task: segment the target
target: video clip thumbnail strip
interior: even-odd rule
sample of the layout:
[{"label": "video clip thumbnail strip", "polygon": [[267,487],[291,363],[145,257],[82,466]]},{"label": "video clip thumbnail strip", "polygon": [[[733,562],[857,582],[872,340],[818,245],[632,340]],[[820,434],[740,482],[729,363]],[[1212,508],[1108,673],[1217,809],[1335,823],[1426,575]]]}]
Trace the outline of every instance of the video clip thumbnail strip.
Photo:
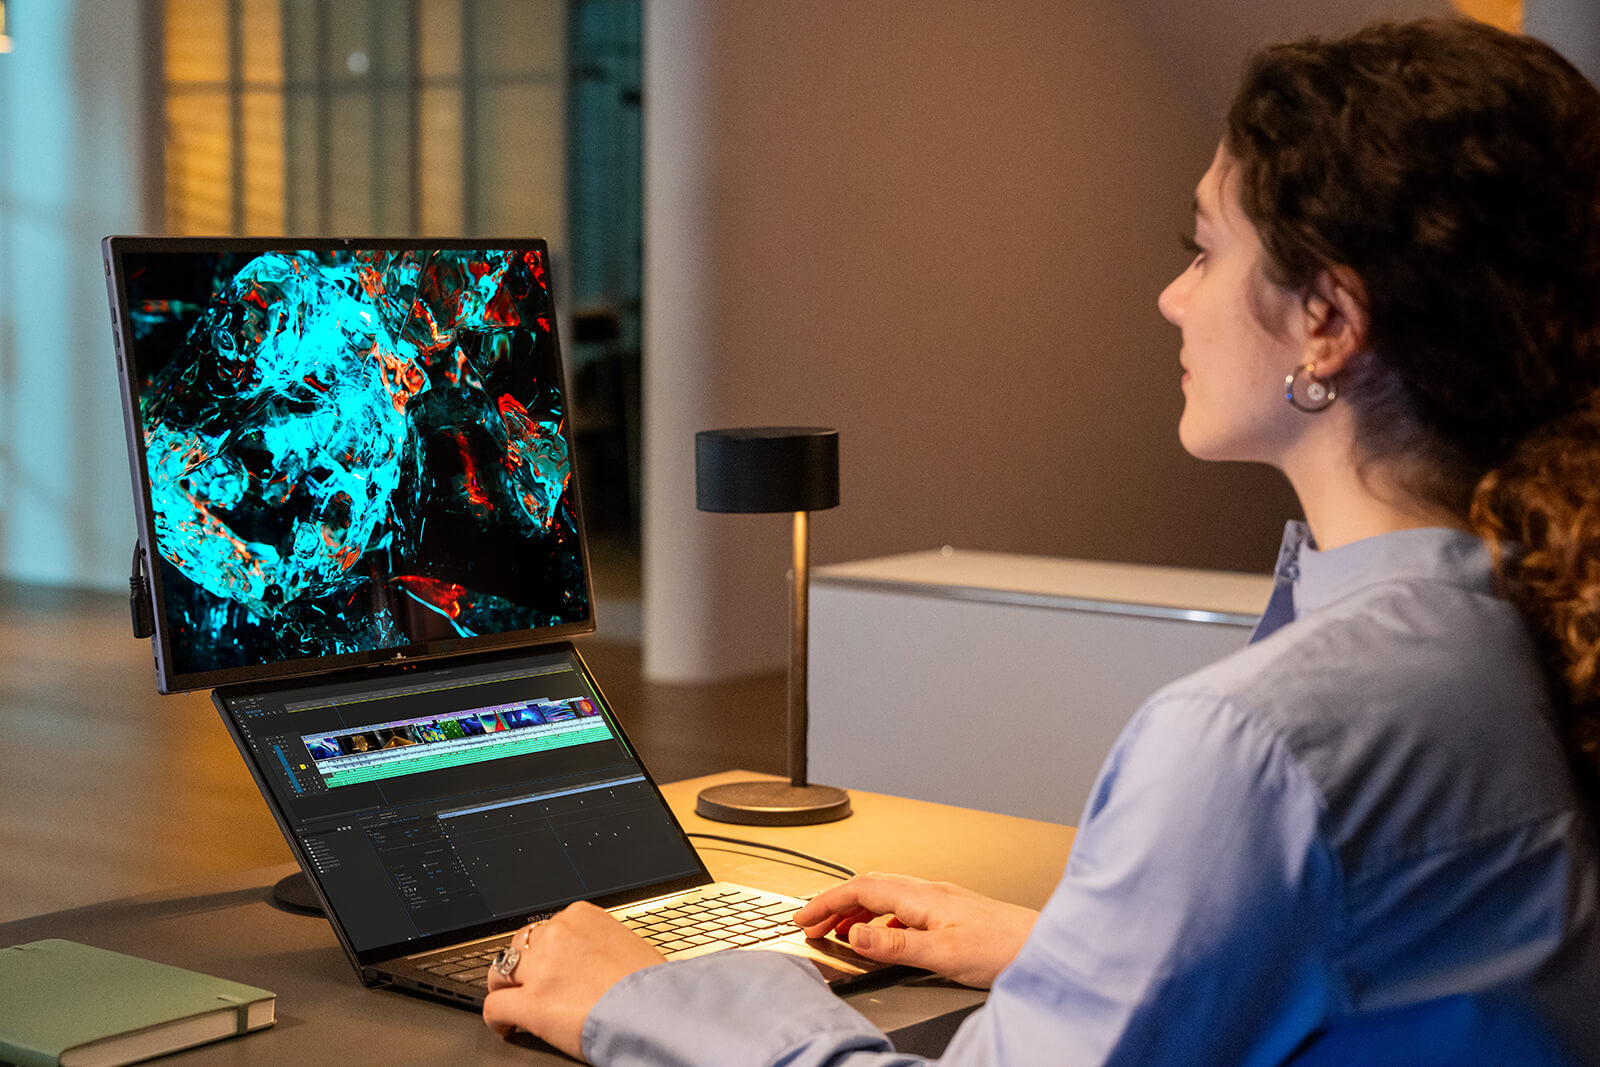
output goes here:
[{"label": "video clip thumbnail strip", "polygon": [[589,697],[558,700],[524,701],[444,716],[431,716],[381,723],[347,731],[306,735],[301,738],[328,788],[611,739],[612,732]]}]

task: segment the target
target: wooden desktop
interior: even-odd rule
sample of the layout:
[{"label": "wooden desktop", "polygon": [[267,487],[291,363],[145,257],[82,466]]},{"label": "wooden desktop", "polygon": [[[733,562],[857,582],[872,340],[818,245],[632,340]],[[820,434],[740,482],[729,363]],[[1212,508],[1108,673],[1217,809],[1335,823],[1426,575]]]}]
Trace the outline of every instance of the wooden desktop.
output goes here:
[{"label": "wooden desktop", "polygon": [[[122,951],[271,989],[278,994],[277,1023],[271,1029],[176,1054],[172,1061],[211,1064],[383,1062],[390,1065],[471,1062],[570,1063],[524,1035],[504,1043],[468,1011],[393,991],[362,987],[324,920],[279,911],[268,903],[272,884],[294,868],[289,865],[246,872],[190,886],[0,924],[0,946],[56,937]],[[860,870],[889,870],[963,884],[991,896],[1040,907],[1058,880],[1073,838],[1071,827],[878,794],[852,791],[855,815],[840,822],[809,827],[748,827],[709,822],[694,814],[695,796],[706,785],[762,776],[730,772],[663,785],[662,790],[687,832],[743,838],[796,848]],[[983,1001],[983,993],[941,982],[926,980],[849,995],[848,1001],[908,1050],[936,1056],[961,1020]],[[780,854],[695,838],[713,876],[800,896],[811,895],[838,880]]]}]

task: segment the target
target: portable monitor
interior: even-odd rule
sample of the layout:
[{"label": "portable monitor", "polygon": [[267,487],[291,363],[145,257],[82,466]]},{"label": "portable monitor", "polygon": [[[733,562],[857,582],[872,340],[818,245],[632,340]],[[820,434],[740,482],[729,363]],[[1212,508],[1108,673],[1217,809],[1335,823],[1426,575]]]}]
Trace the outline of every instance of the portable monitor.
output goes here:
[{"label": "portable monitor", "polygon": [[593,630],[592,603],[544,241],[113,238],[104,240],[139,530],[134,585],[147,581],[158,689],[167,693],[318,672],[362,664],[536,643]]}]

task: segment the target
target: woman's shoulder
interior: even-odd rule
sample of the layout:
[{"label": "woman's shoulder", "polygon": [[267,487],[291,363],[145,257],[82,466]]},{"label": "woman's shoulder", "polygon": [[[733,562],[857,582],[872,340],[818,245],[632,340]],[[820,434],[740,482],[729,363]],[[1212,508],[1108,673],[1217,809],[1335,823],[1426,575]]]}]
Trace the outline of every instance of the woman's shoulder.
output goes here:
[{"label": "woman's shoulder", "polygon": [[1151,715],[1222,714],[1237,717],[1271,733],[1320,795],[1328,842],[1353,862],[1364,863],[1392,853],[1443,848],[1521,820],[1547,817],[1574,804],[1563,754],[1551,725],[1546,684],[1527,631],[1512,605],[1479,590],[1430,581],[1392,580],[1363,587],[1224,659],[1167,686],[1146,705]]},{"label": "woman's shoulder", "polygon": [[1397,578],[1359,588],[1178,682],[1230,693],[1287,732],[1292,741],[1331,722],[1360,727],[1402,726],[1458,732],[1464,717],[1514,727],[1525,715],[1547,716],[1547,686],[1532,639],[1518,611],[1505,600],[1477,589],[1430,580]]}]

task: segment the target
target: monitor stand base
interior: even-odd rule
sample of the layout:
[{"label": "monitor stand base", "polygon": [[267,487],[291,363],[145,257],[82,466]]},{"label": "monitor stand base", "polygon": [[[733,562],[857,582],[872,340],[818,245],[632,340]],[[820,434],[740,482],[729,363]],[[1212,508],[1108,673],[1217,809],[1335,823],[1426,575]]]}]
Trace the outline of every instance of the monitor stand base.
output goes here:
[{"label": "monitor stand base", "polygon": [[321,904],[303,871],[297,871],[277,881],[272,889],[270,903],[281,910],[295,914],[320,916],[324,914]]}]

